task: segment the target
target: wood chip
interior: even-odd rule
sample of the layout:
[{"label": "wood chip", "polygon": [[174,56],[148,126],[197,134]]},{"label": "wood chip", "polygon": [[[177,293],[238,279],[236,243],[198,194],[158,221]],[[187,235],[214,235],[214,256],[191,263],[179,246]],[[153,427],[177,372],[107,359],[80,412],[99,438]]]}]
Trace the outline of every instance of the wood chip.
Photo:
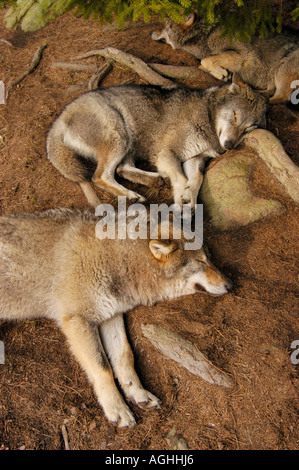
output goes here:
[{"label": "wood chip", "polygon": [[67,430],[65,425],[63,425],[62,428],[62,435],[64,442],[65,450],[70,450],[70,448],[69,443]]},{"label": "wood chip", "polygon": [[193,345],[176,334],[157,325],[148,324],[142,326],[143,333],[160,352],[183,366],[192,373],[200,377],[204,380],[210,383],[226,387],[233,387],[233,381],[231,377],[216,367]]}]

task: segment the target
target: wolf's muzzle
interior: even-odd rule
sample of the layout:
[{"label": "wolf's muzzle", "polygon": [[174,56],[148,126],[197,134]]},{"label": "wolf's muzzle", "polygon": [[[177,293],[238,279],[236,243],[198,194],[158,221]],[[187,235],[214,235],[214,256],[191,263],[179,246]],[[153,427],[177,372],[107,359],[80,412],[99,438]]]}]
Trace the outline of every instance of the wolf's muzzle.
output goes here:
[{"label": "wolf's muzzle", "polygon": [[226,140],[224,143],[224,147],[226,150],[230,150],[234,148],[235,146],[234,142],[230,140]]}]

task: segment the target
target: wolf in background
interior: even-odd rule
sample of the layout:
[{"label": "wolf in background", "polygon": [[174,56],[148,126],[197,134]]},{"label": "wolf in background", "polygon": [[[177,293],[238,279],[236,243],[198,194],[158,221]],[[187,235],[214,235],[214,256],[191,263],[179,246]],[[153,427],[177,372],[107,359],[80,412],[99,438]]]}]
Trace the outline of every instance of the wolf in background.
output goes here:
[{"label": "wolf in background", "polygon": [[181,49],[193,55],[201,61],[201,66],[219,80],[228,80],[230,73],[238,72],[242,80],[254,88],[265,92],[270,98],[270,103],[275,104],[289,102],[294,89],[291,84],[299,78],[299,38],[293,33],[285,32],[281,34],[274,34],[264,38],[253,37],[251,42],[240,42],[223,36],[219,26],[208,26],[196,13],[192,13],[183,24],[177,24],[168,18],[161,31],[152,31],[151,36],[154,41],[163,41],[172,46],[173,49]]}]

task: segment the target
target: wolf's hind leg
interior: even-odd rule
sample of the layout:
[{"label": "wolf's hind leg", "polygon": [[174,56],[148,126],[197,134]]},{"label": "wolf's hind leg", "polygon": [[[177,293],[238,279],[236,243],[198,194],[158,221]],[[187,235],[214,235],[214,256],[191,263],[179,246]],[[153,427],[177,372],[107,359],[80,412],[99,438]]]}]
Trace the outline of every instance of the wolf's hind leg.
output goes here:
[{"label": "wolf's hind leg", "polygon": [[125,329],[124,320],[122,315],[118,315],[100,325],[100,332],[104,348],[108,356],[115,375],[119,382],[128,400],[136,404],[142,409],[149,410],[160,407],[160,400],[142,387],[141,383],[134,368],[134,356],[128,341]]},{"label": "wolf's hind leg", "polygon": [[101,157],[101,148],[98,153],[99,153],[97,160],[98,164],[97,168],[93,176],[92,180],[95,185],[108,192],[116,196],[126,196],[129,200],[134,201],[144,202],[145,198],[139,194],[124,187],[124,186],[117,182],[115,178],[116,174],[116,170],[118,166],[121,162],[124,157],[125,159],[126,150],[125,146],[119,144],[112,148],[108,154],[105,158]]},{"label": "wolf's hind leg", "polygon": [[88,203],[95,208],[101,203],[101,202],[96,193],[92,185],[89,181],[85,181],[79,183],[82,190],[87,199]]},{"label": "wolf's hind leg", "polygon": [[95,207],[101,203],[91,183],[88,181],[89,177],[89,172],[86,166],[84,166],[83,159],[79,159],[75,151],[69,148],[62,142],[49,134],[47,145],[47,150],[48,158],[56,169],[67,179],[80,184],[82,190],[86,197],[89,204]]},{"label": "wolf's hind leg", "polygon": [[62,330],[66,336],[72,352],[80,364],[87,374],[94,387],[98,400],[109,420],[117,424],[121,427],[132,426],[135,424],[135,420],[130,410],[124,401],[115,384],[112,371],[100,340],[97,326],[90,323],[79,315],[65,315],[60,324]]},{"label": "wolf's hind leg", "polygon": [[53,136],[50,133],[47,140],[47,156],[55,168],[67,179],[71,181],[79,183],[88,179],[88,171],[87,169],[77,156],[75,151],[71,149],[58,139]]},{"label": "wolf's hind leg", "polygon": [[[291,101],[291,96],[295,89],[293,85],[297,83],[299,76],[299,69],[297,78],[295,72],[291,73],[284,64],[276,73],[275,78],[275,92],[273,96],[268,100],[272,104],[282,104]],[[297,91],[295,96],[298,96]],[[299,57],[298,60],[299,63]]]},{"label": "wolf's hind leg", "polygon": [[128,180],[134,183],[141,184],[150,187],[157,184],[159,186],[163,184],[163,179],[159,173],[155,172],[145,171],[136,167],[133,162],[129,161],[121,164],[117,167],[117,174],[123,178]]}]

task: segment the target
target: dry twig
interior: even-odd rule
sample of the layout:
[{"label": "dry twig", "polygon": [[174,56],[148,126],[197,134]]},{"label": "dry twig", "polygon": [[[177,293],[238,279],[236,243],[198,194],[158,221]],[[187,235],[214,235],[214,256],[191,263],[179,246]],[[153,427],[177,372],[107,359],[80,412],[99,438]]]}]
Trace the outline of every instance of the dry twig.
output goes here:
[{"label": "dry twig", "polygon": [[12,47],[14,47],[12,43],[7,40],[3,38],[0,38],[0,42],[2,42]]},{"label": "dry twig", "polygon": [[40,62],[44,50],[47,46],[47,44],[42,44],[35,53],[33,57],[30,65],[25,71],[24,73],[17,78],[12,81],[7,85],[6,94],[6,100],[12,87],[18,84],[22,81],[23,81],[25,77],[34,71]]},{"label": "dry twig", "polygon": [[109,74],[113,67],[113,63],[114,62],[110,61],[106,63],[100,68],[97,68],[97,69],[89,81],[88,85],[88,89],[90,90],[94,90],[98,88],[99,88],[101,81]]},{"label": "dry twig", "polygon": [[179,79],[190,80],[198,80],[202,81],[205,75],[207,74],[201,66],[182,66],[168,65],[155,63],[151,63],[147,65],[149,65],[152,69],[161,74],[167,77]]},{"label": "dry twig", "polygon": [[70,450],[70,448],[69,443],[67,430],[65,425],[63,425],[62,428],[62,435],[64,442],[65,450]]}]

